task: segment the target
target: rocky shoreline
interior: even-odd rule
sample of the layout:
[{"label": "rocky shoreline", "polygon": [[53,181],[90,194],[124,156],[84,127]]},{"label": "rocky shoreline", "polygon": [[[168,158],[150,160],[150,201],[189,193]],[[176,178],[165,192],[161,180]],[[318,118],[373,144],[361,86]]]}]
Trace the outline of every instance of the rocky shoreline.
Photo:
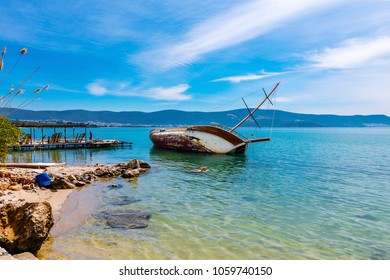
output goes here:
[{"label": "rocky shoreline", "polygon": [[[36,259],[34,255],[39,249],[48,236],[50,230],[54,223],[54,216],[58,213],[63,203],[72,190],[88,185],[98,180],[107,179],[117,177],[130,178],[135,178],[146,172],[150,169],[150,165],[144,161],[133,159],[126,163],[121,163],[114,165],[107,165],[97,164],[93,166],[63,166],[49,167],[45,169],[7,168],[0,169],[0,260],[7,259]],[[39,187],[36,181],[36,176],[44,172],[48,174],[51,180],[51,184],[46,187]]]}]

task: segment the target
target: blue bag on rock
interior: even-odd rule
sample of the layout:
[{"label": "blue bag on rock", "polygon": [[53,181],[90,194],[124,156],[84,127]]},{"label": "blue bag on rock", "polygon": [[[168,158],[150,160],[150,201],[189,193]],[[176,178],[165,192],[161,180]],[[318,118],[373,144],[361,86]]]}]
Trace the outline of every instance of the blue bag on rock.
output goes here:
[{"label": "blue bag on rock", "polygon": [[36,176],[36,181],[40,187],[46,187],[50,185],[51,185],[52,182],[48,174],[44,172]]}]

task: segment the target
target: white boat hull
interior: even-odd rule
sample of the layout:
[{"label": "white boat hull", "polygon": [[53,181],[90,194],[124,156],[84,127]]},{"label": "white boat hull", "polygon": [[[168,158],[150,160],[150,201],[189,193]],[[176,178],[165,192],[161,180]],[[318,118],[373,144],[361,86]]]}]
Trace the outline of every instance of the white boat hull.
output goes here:
[{"label": "white boat hull", "polygon": [[193,152],[198,152],[222,154],[233,153],[241,153],[245,152],[248,143],[235,135],[217,127],[209,126],[192,126],[190,127],[173,128],[163,129],[156,129],[151,131],[149,136],[156,147]]}]

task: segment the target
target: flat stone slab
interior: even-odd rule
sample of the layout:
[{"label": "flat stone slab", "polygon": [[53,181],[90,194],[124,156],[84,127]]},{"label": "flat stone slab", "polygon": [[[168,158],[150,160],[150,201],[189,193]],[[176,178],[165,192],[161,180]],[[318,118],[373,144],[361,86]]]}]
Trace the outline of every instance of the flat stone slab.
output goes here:
[{"label": "flat stone slab", "polygon": [[112,198],[111,199],[110,197],[109,202],[115,205],[126,205],[142,201],[139,199],[137,199],[133,197],[123,196],[117,196]]},{"label": "flat stone slab", "polygon": [[132,210],[128,212],[117,213],[111,215],[107,215],[107,225],[113,228],[134,229],[146,228],[148,226],[149,220],[151,217],[151,213],[142,211]]}]

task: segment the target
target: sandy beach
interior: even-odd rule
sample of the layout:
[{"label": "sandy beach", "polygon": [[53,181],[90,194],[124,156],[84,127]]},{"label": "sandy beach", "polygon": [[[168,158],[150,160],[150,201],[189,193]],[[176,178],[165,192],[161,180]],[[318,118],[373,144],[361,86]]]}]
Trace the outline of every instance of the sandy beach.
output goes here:
[{"label": "sandy beach", "polygon": [[[42,169],[20,168],[4,168],[0,169],[0,206],[9,204],[20,205],[25,203],[46,202],[50,203],[54,222],[54,226],[61,218],[61,209],[70,193],[75,190],[92,183],[100,179],[117,177],[130,178],[136,177],[145,172],[150,168],[148,163],[134,159],[126,163],[120,163],[116,165],[106,166],[99,164],[92,166],[53,166]],[[45,171],[50,177],[52,181],[50,187],[39,187],[34,178]],[[12,256],[1,248],[0,259],[36,259],[32,254],[25,253]]]},{"label": "sandy beach", "polygon": [[[53,214],[54,223],[60,220],[61,208],[69,195],[74,189],[56,189],[42,188],[35,186],[32,188],[23,189],[21,185],[16,185],[12,190],[8,189],[3,191],[0,196],[0,205],[10,203],[21,203],[25,202],[29,203],[46,201],[51,205]],[[0,247],[0,260],[38,260],[32,253],[27,252],[15,255],[10,255],[7,251]],[[39,174],[48,170],[36,169],[14,168],[1,171],[6,171],[12,174]],[[73,167],[69,167],[67,168],[61,168],[61,170],[55,168],[51,171],[72,174],[77,174],[81,168]],[[0,180],[5,181],[3,176]]]},{"label": "sandy beach", "polygon": [[[42,202],[46,201],[49,202],[52,208],[54,223],[60,219],[60,211],[62,206],[66,200],[68,196],[73,190],[71,189],[60,189],[60,190],[41,188],[35,188],[31,190],[23,190],[23,189],[16,191],[7,190],[3,192],[5,195],[0,196],[0,205],[8,203],[15,203],[26,202],[30,203],[37,202]],[[0,248],[0,260],[38,260],[32,253],[27,252],[15,255],[12,255],[2,248]],[[31,172],[31,170],[19,170],[19,172]],[[37,171],[42,173],[42,170]]]},{"label": "sandy beach", "polygon": [[[4,195],[0,196],[0,200],[4,203],[21,201],[30,202],[41,202],[46,201],[51,204],[55,219],[64,201],[73,190],[74,189],[54,189],[35,186],[24,189],[20,186],[9,189],[3,191]],[[51,167],[44,169],[15,168],[9,168],[5,170],[16,176],[21,176],[22,178],[25,174],[29,174],[29,176],[45,172],[49,174],[53,177],[58,177],[81,176],[86,173],[95,171],[97,166],[88,166],[84,167],[76,166],[58,166],[56,167]],[[14,190],[19,189],[21,190]]]},{"label": "sandy beach", "polygon": [[[0,184],[7,184],[7,186],[2,188],[0,195],[0,203],[23,201],[30,202],[39,202],[46,201],[51,204],[53,212],[57,213],[68,196],[75,188],[90,184],[100,178],[109,178],[121,176],[125,178],[137,177],[148,170],[151,167],[145,162],[134,159],[126,163],[120,163],[114,166],[106,166],[99,164],[92,166],[66,166],[62,165],[49,167],[45,169],[15,168],[4,168],[0,170]],[[45,172],[54,180],[50,188],[39,187],[34,183],[36,175]],[[67,185],[54,186],[55,179],[62,179]]]},{"label": "sandy beach", "polygon": [[8,191],[7,190],[6,195],[0,197],[0,200],[3,200],[5,203],[10,202],[22,201],[29,202],[41,202],[45,201],[49,202],[52,207],[55,221],[58,214],[59,214],[61,207],[70,193],[74,190],[72,189],[58,189],[60,190],[52,189],[38,188],[33,190]]}]

